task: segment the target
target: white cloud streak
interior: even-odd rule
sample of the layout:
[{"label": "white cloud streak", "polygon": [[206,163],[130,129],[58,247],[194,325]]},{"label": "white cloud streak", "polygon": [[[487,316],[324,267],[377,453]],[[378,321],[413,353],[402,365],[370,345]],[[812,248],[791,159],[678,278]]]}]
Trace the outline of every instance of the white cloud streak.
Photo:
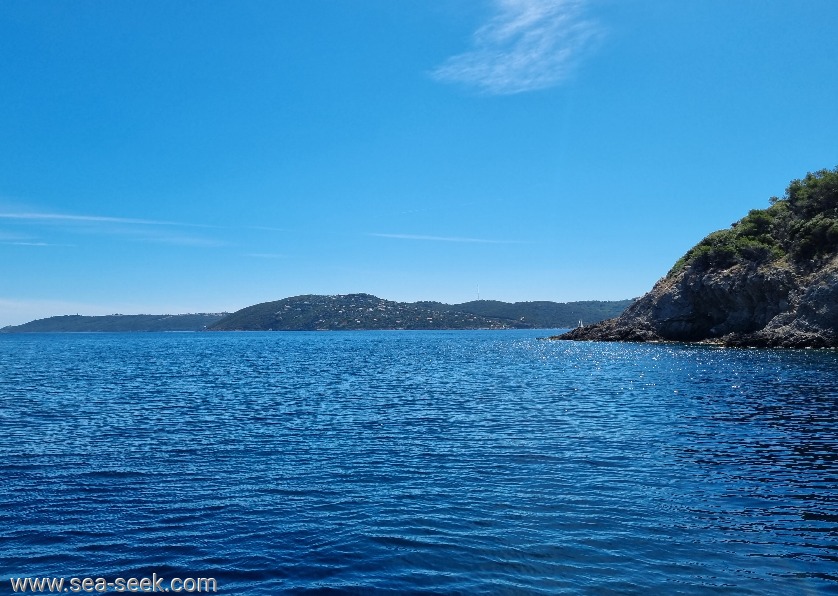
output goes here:
[{"label": "white cloud streak", "polygon": [[[155,220],[94,215],[78,215],[62,213],[26,212],[0,212],[0,220],[26,225],[41,226],[56,226],[85,233],[100,233],[126,236],[137,240],[175,245],[203,247],[221,246],[227,243],[192,235],[184,234],[179,230],[172,232],[172,228],[216,228],[216,226]],[[34,241],[25,243],[31,246],[74,246]],[[28,241],[31,237],[15,239]]]},{"label": "white cloud streak", "polygon": [[285,232],[292,232],[293,230],[286,228],[282,228],[262,226],[245,226],[245,229],[259,230],[262,231]]},{"label": "white cloud streak", "polygon": [[30,242],[19,241],[15,242],[4,242],[0,243],[1,244],[18,246],[41,247],[73,247],[76,245],[70,244],[62,244],[42,242]]},{"label": "white cloud streak", "polygon": [[284,259],[288,257],[283,254],[273,253],[245,253],[244,256],[253,258],[266,259]]},{"label": "white cloud streak", "polygon": [[474,86],[487,93],[499,95],[520,93],[551,87],[561,83],[569,76],[581,57],[602,33],[599,25],[583,17],[583,11],[589,0],[495,0],[497,14],[474,33],[470,51],[451,57],[431,74],[439,81],[458,83]]},{"label": "white cloud streak", "polygon": [[499,244],[521,244],[521,241],[512,241],[485,239],[461,237],[450,237],[427,235],[404,234],[394,233],[371,233],[370,236],[383,238],[441,242],[470,243]]},{"label": "white cloud streak", "polygon": [[110,223],[123,224],[146,225],[162,225],[167,226],[188,225],[190,224],[179,224],[172,222],[137,219],[102,216],[76,215],[53,213],[0,213],[0,219],[4,219],[34,221],[50,221],[84,223]]}]

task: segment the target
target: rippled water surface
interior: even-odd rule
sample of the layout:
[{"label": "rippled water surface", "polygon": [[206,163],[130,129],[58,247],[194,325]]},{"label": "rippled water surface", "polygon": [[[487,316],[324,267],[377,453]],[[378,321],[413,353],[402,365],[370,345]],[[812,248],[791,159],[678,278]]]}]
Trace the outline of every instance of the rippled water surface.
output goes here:
[{"label": "rippled water surface", "polygon": [[720,350],[706,347],[548,342],[535,339],[544,332],[403,332],[0,335],[0,592],[14,576],[145,576],[216,577],[221,594],[350,593],[621,594],[625,593],[838,594],[838,353],[825,351]]}]

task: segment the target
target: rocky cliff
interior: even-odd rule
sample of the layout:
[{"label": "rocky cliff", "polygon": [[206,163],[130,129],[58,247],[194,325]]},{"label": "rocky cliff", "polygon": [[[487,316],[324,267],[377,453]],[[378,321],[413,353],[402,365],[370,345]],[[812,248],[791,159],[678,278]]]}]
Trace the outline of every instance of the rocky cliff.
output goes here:
[{"label": "rocky cliff", "polygon": [[792,181],[782,199],[772,198],[771,208],[752,211],[729,229],[713,233],[693,248],[647,293],[616,318],[570,331],[557,339],[613,341],[677,341],[704,342],[735,346],[782,347],[838,347],[838,172],[837,168],[808,174],[804,179]]}]

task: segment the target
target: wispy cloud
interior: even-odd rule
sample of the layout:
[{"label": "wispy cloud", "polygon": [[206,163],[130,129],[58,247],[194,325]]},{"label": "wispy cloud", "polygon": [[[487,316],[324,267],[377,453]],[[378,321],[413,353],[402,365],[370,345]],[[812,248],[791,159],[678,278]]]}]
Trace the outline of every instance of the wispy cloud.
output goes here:
[{"label": "wispy cloud", "polygon": [[181,233],[161,232],[158,230],[133,230],[123,235],[137,241],[142,242],[149,242],[176,246],[199,247],[215,247],[228,246],[229,242],[207,237]]},{"label": "wispy cloud", "polygon": [[66,222],[89,223],[109,223],[124,224],[147,225],[185,225],[171,222],[140,219],[111,217],[105,216],[77,215],[54,213],[10,213],[0,213],[0,219],[4,219],[34,221],[51,221]]},{"label": "wispy cloud", "polygon": [[602,33],[600,26],[582,15],[589,0],[495,0],[496,15],[474,33],[470,51],[451,57],[432,73],[437,80],[471,85],[491,94],[512,94],[541,89],[557,85],[567,78],[583,54]]},{"label": "wispy cloud", "polygon": [[277,232],[289,232],[294,231],[287,228],[283,228],[263,226],[257,226],[245,226],[246,229]]},{"label": "wispy cloud", "polygon": [[43,242],[35,242],[17,241],[15,242],[0,242],[0,244],[19,246],[42,247],[72,247],[76,245],[68,244],[51,243]]},{"label": "wispy cloud", "polygon": [[507,240],[498,240],[474,238],[462,237],[455,237],[424,235],[406,234],[392,233],[371,233],[370,236],[385,238],[409,240],[444,242],[468,243],[503,244],[521,244],[521,241]]},{"label": "wispy cloud", "polygon": [[[206,228],[217,228],[209,225],[158,220],[97,215],[84,215],[49,212],[13,212],[0,212],[0,220],[6,220],[9,224],[16,223],[20,225],[61,227],[76,232],[125,236],[141,241],[187,246],[218,246],[226,244],[213,239],[183,233],[183,229]],[[24,243],[30,246],[73,246],[71,245],[34,241]],[[32,240],[31,236],[14,240]]]},{"label": "wispy cloud", "polygon": [[284,259],[288,257],[283,254],[273,253],[246,253],[244,256],[255,258],[266,259]]},{"label": "wispy cloud", "polygon": [[202,224],[167,221],[94,215],[79,215],[59,213],[15,212],[0,212],[0,219],[40,222],[91,223],[155,226],[193,227],[212,228],[217,226]]}]

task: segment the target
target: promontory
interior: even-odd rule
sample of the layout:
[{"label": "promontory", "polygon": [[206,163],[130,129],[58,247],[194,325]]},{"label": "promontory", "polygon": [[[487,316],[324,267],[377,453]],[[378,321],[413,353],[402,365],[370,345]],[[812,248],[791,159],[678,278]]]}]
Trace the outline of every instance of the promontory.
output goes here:
[{"label": "promontory", "polygon": [[575,329],[554,339],[613,341],[665,341],[714,343],[730,346],[768,347],[838,347],[838,172],[838,167],[811,173],[790,183],[783,197],[772,197],[768,208],[753,210],[729,228],[712,233],[687,252],[653,288],[617,317]]}]

